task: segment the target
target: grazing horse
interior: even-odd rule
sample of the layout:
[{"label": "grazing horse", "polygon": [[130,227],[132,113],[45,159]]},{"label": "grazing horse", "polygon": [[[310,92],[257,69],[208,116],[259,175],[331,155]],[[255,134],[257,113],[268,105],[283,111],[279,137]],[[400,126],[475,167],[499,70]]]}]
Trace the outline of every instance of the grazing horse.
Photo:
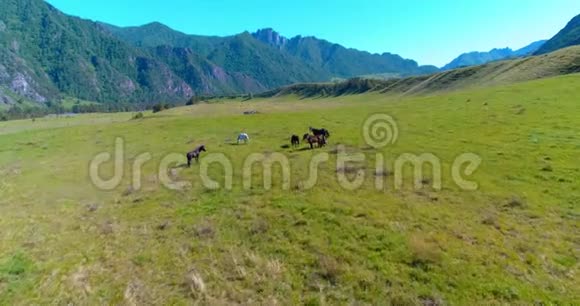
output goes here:
[{"label": "grazing horse", "polygon": [[306,133],[303,137],[303,140],[309,143],[311,150],[312,148],[313,150],[315,142],[317,144],[319,148],[325,145],[326,145],[326,141],[324,137],[323,136],[319,136],[307,134]]},{"label": "grazing horse", "polygon": [[319,129],[315,129],[317,128],[310,127],[309,130],[316,136],[321,136],[325,138],[326,139],[330,137],[330,133],[325,128]]},{"label": "grazing horse", "polygon": [[291,138],[291,145],[294,147],[298,147],[300,143],[300,139],[298,135],[292,135]]},{"label": "grazing horse", "polygon": [[247,133],[240,133],[237,139],[237,141],[238,145],[241,141],[244,141],[244,143],[247,143],[250,139]]},{"label": "grazing horse", "polygon": [[201,152],[206,152],[206,150],[205,145],[201,145],[194,150],[192,151],[187,153],[188,167],[192,166],[191,165],[191,160],[194,159],[198,162]]}]

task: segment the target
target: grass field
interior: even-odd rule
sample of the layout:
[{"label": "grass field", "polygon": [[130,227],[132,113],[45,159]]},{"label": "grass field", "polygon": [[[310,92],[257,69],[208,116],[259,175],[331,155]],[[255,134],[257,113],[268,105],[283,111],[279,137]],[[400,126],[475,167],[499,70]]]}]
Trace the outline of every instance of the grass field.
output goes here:
[{"label": "grass field", "polygon": [[[98,114],[0,123],[0,304],[244,304],[289,305],[382,304],[405,305],[531,304],[536,303],[570,305],[580,300],[579,270],[580,244],[580,166],[577,156],[580,150],[579,74],[510,85],[403,99],[374,93],[333,98],[305,99],[289,96],[268,99],[207,104],[178,108],[132,120],[133,114]],[[234,178],[232,190],[208,190],[201,185],[198,167],[172,169],[171,176],[192,184],[177,191],[162,187],[156,174],[163,157],[170,153],[183,154],[203,142],[211,153],[223,153],[233,162]],[[386,191],[376,191],[374,166],[377,152],[385,156],[388,170],[392,172],[394,160],[403,153],[432,153],[442,160],[443,188],[438,192],[426,184],[421,190],[413,189],[410,168],[403,188],[395,190],[392,175],[386,175]],[[242,189],[241,164],[250,153],[285,153],[292,166],[291,190],[283,190],[281,181],[275,179],[272,191],[259,186],[261,174],[255,172],[253,189]],[[113,152],[116,137],[125,139],[125,174],[121,185],[112,191],[100,191],[89,179],[89,161],[100,152]],[[378,151],[365,144],[362,127],[367,116],[384,112],[397,120],[399,135],[397,142]],[[337,183],[335,144],[343,144],[350,153],[365,153],[368,161],[351,166],[367,174],[362,188],[348,192]],[[460,153],[476,153],[483,162],[470,179],[480,184],[477,191],[462,191],[451,178],[451,164]],[[283,148],[291,134],[305,134],[309,126],[327,127],[332,133],[329,146],[315,151]],[[317,185],[308,191],[299,182],[307,178],[309,158],[321,152],[330,153],[330,161],[321,166]],[[144,167],[141,190],[130,189],[130,166],[139,154],[149,152],[152,158]],[[252,139],[248,145],[231,145],[238,132],[246,131]],[[209,168],[212,177],[219,181],[222,172],[217,166]],[[259,115],[243,116],[244,110],[257,110]],[[102,173],[111,174],[111,164]]]}]

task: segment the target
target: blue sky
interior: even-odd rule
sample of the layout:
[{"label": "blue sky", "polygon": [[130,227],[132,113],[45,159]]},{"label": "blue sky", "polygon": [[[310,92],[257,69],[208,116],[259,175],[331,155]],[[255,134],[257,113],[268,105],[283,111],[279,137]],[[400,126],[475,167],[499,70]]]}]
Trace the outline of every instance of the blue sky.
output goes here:
[{"label": "blue sky", "polygon": [[560,30],[571,18],[580,13],[580,1],[576,0],[393,0],[295,0],[291,1],[257,0],[251,1],[233,0],[46,0],[67,14],[123,26],[140,25],[154,21],[159,21],[177,30],[191,34],[224,36],[271,26],[283,35],[290,37],[298,35],[319,37],[349,47],[376,53],[389,52],[413,59],[422,64],[444,65],[464,51],[485,51],[497,47],[520,48],[533,41],[550,38]]}]

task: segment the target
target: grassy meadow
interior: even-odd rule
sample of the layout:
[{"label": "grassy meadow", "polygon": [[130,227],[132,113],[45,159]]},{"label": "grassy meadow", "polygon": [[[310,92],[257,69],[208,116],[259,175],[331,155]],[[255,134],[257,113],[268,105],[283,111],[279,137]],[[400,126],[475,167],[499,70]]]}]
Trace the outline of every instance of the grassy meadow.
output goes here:
[{"label": "grassy meadow", "polygon": [[[573,304],[580,300],[579,264],[580,252],[580,165],[578,157],[580,150],[579,74],[503,86],[401,98],[377,93],[326,98],[304,99],[294,96],[205,104],[177,108],[132,120],[133,113],[79,115],[72,117],[0,122],[0,305],[55,304],[169,304],[328,305],[355,304],[430,305]],[[223,153],[232,161],[234,172],[233,190],[208,190],[201,185],[198,165],[188,168],[175,166],[169,176],[190,182],[190,186],[171,191],[161,184],[157,174],[162,158],[171,153],[182,154],[203,143],[210,153]],[[438,192],[426,183],[423,189],[414,189],[408,168],[404,188],[395,190],[392,173],[394,160],[403,153],[436,155],[442,161],[443,187]],[[242,188],[241,167],[248,154],[282,152],[291,163],[291,189],[283,190],[281,180],[275,179],[272,191],[261,187],[261,172],[255,171],[252,190]],[[98,190],[89,179],[89,163],[97,153],[113,151],[116,136],[125,140],[123,184],[111,191]],[[362,127],[367,116],[383,112],[395,118],[400,132],[397,143],[375,150],[364,142]],[[364,153],[367,160],[348,169],[363,170],[366,178],[362,188],[349,192],[338,185],[335,146],[342,143],[350,153]],[[480,184],[477,191],[462,191],[451,178],[451,164],[458,155],[469,152],[481,156],[482,164],[470,178]],[[328,147],[315,150],[285,148],[291,134],[306,134],[309,126],[324,127],[331,131]],[[308,177],[309,158],[321,152],[330,153],[330,161],[321,165],[317,186],[306,191],[300,182]],[[141,190],[131,189],[131,165],[139,154],[149,152],[153,158],[143,166]],[[375,155],[383,154],[387,167],[384,175],[386,190],[376,191]],[[252,141],[246,145],[231,144],[242,130],[250,135]],[[210,168],[211,177],[219,181],[223,172],[216,164]],[[112,174],[112,162],[102,170],[104,176]],[[257,110],[259,115],[241,115],[244,110]],[[280,178],[279,168],[274,168],[275,177]]]}]

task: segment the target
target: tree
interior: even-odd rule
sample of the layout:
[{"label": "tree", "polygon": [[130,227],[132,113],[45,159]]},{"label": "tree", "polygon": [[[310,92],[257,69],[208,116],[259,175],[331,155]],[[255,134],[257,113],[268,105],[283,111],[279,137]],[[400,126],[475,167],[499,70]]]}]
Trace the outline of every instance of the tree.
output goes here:
[{"label": "tree", "polygon": [[169,104],[165,103],[157,103],[159,104],[155,104],[152,109],[154,114],[155,113],[160,112],[167,109],[169,109],[172,107]]},{"label": "tree", "polygon": [[190,106],[198,103],[199,101],[199,97],[194,95],[194,96],[191,97],[186,103],[187,106]]}]

